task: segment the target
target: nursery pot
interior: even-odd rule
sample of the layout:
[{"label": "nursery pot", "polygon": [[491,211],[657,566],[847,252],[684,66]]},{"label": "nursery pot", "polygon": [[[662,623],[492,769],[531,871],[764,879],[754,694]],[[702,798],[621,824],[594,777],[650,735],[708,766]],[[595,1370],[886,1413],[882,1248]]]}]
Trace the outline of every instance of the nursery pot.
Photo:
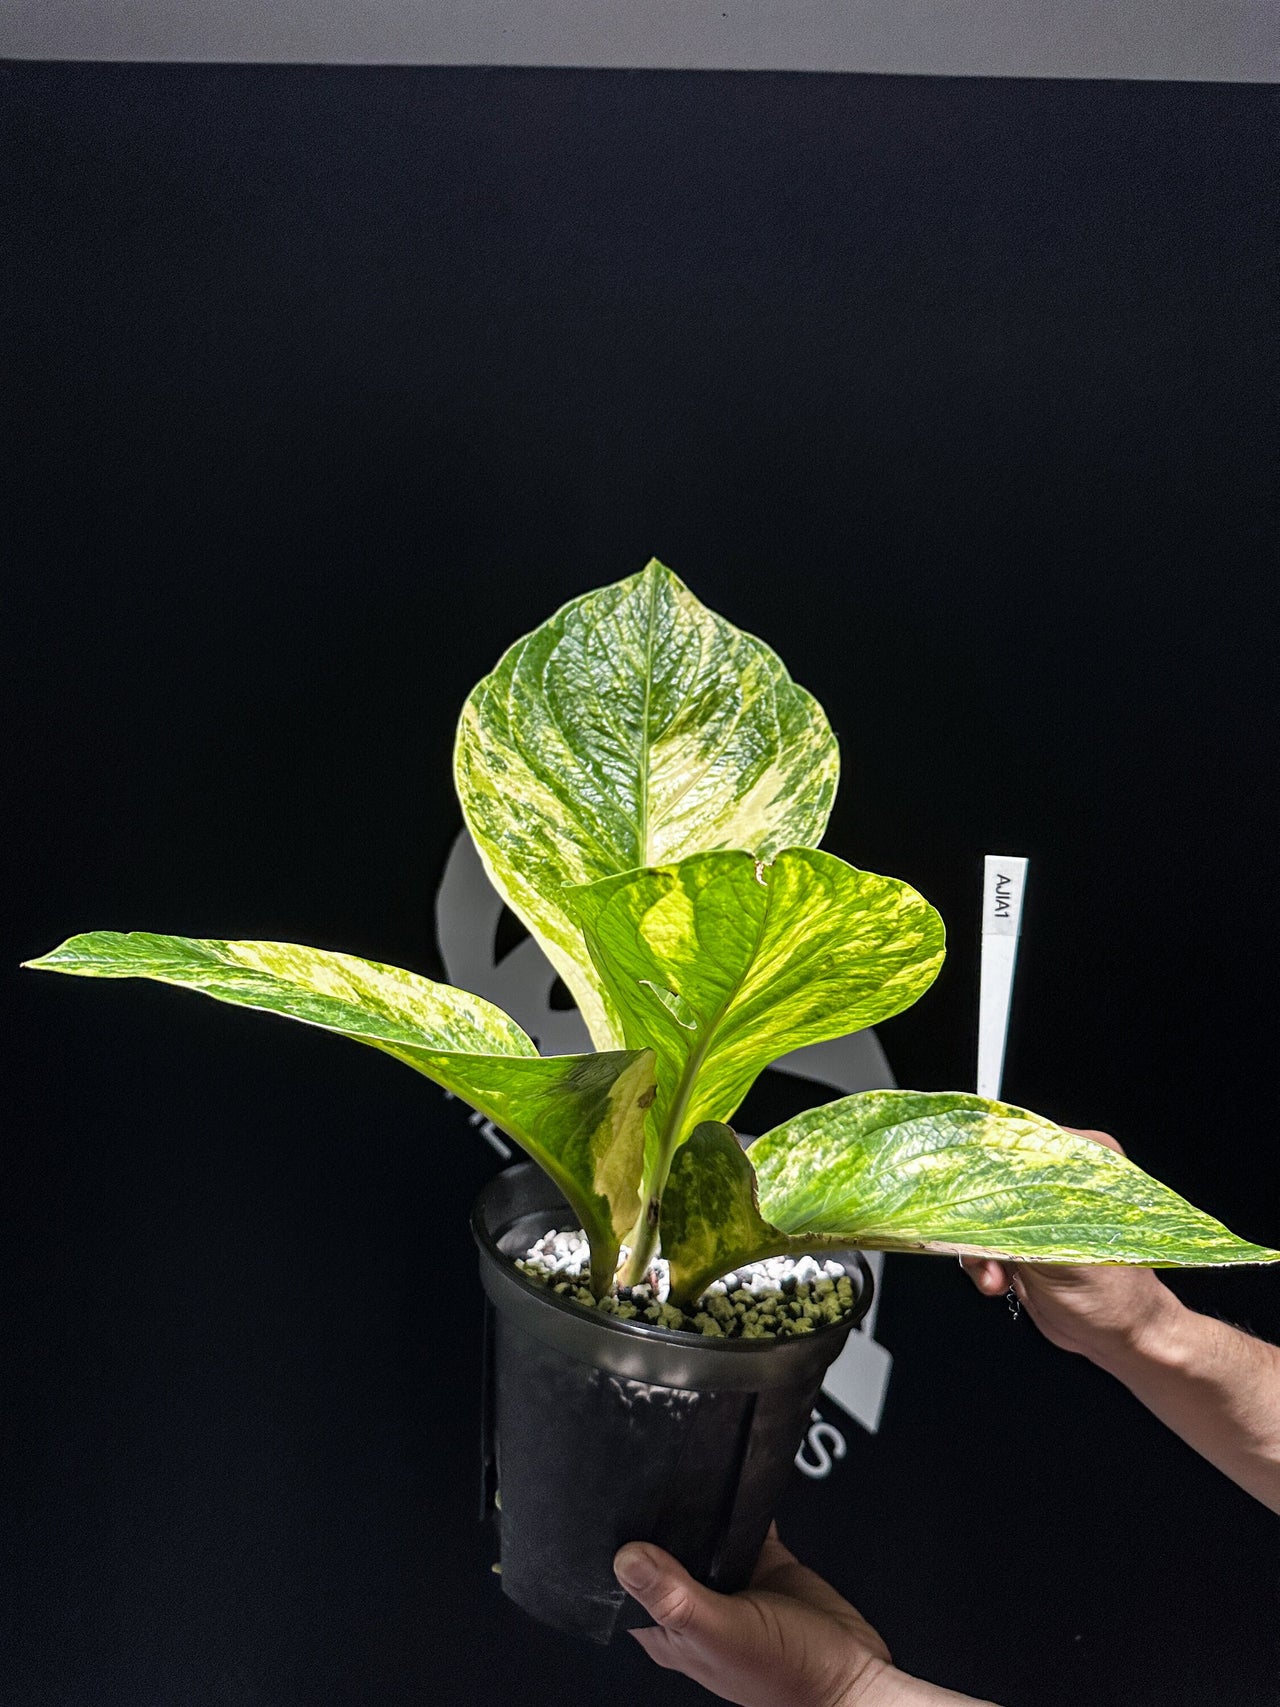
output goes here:
[{"label": "nursery pot", "polygon": [[496,1522],[503,1592],[543,1623],[607,1643],[614,1633],[653,1622],[616,1582],[611,1565],[615,1552],[625,1541],[649,1540],[676,1555],[697,1579],[724,1593],[745,1588],[810,1417],[823,1376],[871,1302],[871,1271],[860,1256],[850,1266],[860,1297],[850,1317],[806,1335],[774,1340],[721,1340],[624,1321],[569,1303],[516,1269],[513,1262],[547,1231],[578,1224],[551,1181],[531,1162],[501,1172],[480,1194],[472,1218],[486,1297],[482,1513]]}]

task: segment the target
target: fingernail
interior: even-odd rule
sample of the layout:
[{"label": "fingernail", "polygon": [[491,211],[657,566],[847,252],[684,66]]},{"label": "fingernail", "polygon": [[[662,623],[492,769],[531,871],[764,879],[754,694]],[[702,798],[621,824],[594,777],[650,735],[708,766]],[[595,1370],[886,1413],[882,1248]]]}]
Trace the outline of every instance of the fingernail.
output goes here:
[{"label": "fingernail", "polygon": [[657,1576],[657,1566],[645,1548],[636,1544],[629,1544],[620,1550],[614,1560],[615,1574],[622,1586],[630,1591],[642,1591],[651,1585]]}]

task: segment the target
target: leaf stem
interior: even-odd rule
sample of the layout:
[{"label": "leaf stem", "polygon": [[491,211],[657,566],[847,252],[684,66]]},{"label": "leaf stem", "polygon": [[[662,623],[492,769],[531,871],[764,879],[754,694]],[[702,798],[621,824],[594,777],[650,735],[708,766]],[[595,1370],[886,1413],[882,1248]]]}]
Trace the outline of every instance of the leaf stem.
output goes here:
[{"label": "leaf stem", "polygon": [[649,1194],[629,1238],[630,1255],[620,1277],[620,1284],[630,1287],[644,1282],[658,1246],[661,1199],[660,1190]]},{"label": "leaf stem", "polygon": [[676,1152],[695,1085],[715,1031],[714,1025],[709,1027],[703,1040],[687,1061],[663,1127],[655,1164],[644,1191],[640,1213],[629,1237],[630,1255],[620,1278],[621,1285],[634,1286],[644,1281],[659,1245],[662,1196]]},{"label": "leaf stem", "polygon": [[619,1247],[615,1241],[610,1248],[598,1247],[596,1241],[589,1241],[590,1257],[590,1269],[589,1284],[593,1297],[599,1300],[605,1298],[611,1291],[613,1287]]}]

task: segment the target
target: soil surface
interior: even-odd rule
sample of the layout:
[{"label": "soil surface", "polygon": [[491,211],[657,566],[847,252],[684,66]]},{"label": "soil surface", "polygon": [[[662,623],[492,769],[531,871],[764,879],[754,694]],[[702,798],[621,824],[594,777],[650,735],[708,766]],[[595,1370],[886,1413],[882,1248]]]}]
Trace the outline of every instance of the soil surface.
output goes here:
[{"label": "soil surface", "polygon": [[654,1260],[648,1282],[595,1299],[586,1282],[589,1271],[589,1249],[582,1231],[551,1229],[515,1261],[522,1273],[568,1301],[615,1317],[711,1337],[773,1339],[812,1333],[821,1326],[837,1323],[855,1310],[860,1292],[839,1261],[780,1257],[744,1266],[714,1282],[688,1311],[669,1303],[667,1265],[660,1257]]}]

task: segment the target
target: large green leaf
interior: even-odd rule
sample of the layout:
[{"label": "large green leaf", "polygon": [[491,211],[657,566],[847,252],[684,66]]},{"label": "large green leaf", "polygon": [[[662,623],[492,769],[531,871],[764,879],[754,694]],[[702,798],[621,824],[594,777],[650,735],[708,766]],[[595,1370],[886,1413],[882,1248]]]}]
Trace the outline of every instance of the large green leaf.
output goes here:
[{"label": "large green leaf", "polygon": [[712,1281],[744,1264],[779,1255],[797,1255],[813,1250],[848,1248],[848,1242],[822,1234],[791,1236],[765,1220],[760,1213],[754,1169],[732,1131],[723,1124],[708,1122],[699,1125],[677,1153],[662,1197],[662,1253],[670,1265],[670,1295],[674,1303],[686,1306],[695,1301]]},{"label": "large green leaf", "polygon": [[814,698],[795,684],[774,652],[703,606],[671,572],[655,561],[639,574],[576,599],[509,650],[469,697],[458,728],[454,776],[468,826],[495,887],[537,937],[572,992],[599,1048],[619,1043],[623,1030],[561,896],[563,888],[718,848],[741,848],[767,860],[784,847],[816,845],[826,828],[838,777],[838,751],[827,720]]},{"label": "large green leaf", "polygon": [[758,1180],[760,1213],[779,1230],[796,1236],[826,1235],[847,1246],[985,1255],[1027,1262],[1187,1266],[1280,1261],[1280,1253],[1242,1240],[1126,1159],[1020,1108],[964,1094],[873,1090],[808,1111],[758,1139],[749,1152]]},{"label": "large green leaf", "polygon": [[727,1120],[762,1069],[789,1050],[854,1032],[883,1020],[913,1003],[934,980],[944,954],[944,925],[932,907],[905,883],[856,869],[830,854],[793,847],[767,866],[743,852],[700,853],[672,866],[636,871],[574,890],[568,899],[581,922],[586,942],[621,1021],[628,1047],[655,1046],[658,1056],[658,1092],[653,1143],[670,1151],[699,1122]]},{"label": "large green leaf", "polygon": [[140,933],[93,932],[74,937],[29,966],[91,978],[140,977],[193,989],[225,1002],[272,1012],[364,1042],[413,1067],[484,1112],[552,1176],[580,1217],[591,1242],[593,1283],[601,1291],[611,1282],[620,1240],[638,1214],[645,1113],[654,1096],[654,1056],[647,1050],[541,1058],[527,1035],[500,1010],[477,996],[399,969],[343,954],[289,944],[188,938]]}]

